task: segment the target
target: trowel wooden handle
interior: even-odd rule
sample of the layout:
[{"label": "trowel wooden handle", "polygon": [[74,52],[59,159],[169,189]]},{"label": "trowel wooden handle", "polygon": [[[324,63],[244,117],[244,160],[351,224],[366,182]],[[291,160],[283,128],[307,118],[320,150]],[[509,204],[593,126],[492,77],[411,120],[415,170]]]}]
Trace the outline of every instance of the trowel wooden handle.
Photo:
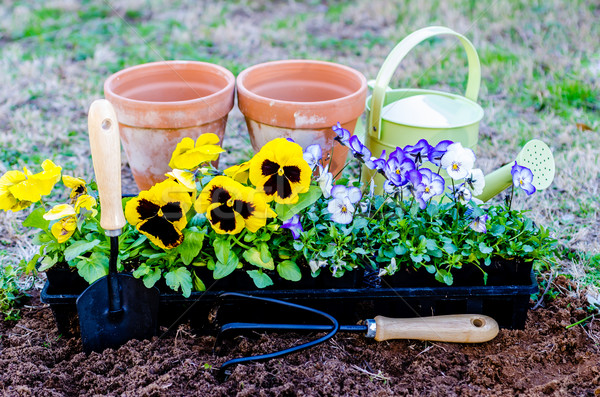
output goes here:
[{"label": "trowel wooden handle", "polygon": [[99,195],[101,208],[101,226],[110,235],[112,230],[118,235],[126,222],[123,212],[121,198],[121,154],[119,130],[116,114],[110,102],[104,99],[93,101],[90,107],[88,117],[88,130],[93,163]]},{"label": "trowel wooden handle", "polygon": [[497,322],[493,319],[487,316],[474,314],[458,314],[440,316],[411,318],[407,319],[403,318],[389,318],[381,316],[375,317],[376,327],[376,331],[375,340],[380,341],[392,339],[411,339],[463,343],[479,343],[488,341],[492,339],[497,335],[499,330]]}]

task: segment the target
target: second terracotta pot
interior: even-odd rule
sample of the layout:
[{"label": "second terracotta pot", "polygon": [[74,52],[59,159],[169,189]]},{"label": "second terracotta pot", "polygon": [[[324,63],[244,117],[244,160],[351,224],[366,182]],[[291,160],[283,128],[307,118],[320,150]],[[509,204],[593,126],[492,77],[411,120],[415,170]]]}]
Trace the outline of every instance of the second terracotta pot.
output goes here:
[{"label": "second terracotta pot", "polygon": [[[339,123],[353,134],[357,120],[364,111],[367,92],[367,82],[363,74],[349,67],[329,62],[309,60],[286,60],[269,62],[252,66],[239,74],[237,78],[238,106],[245,117],[253,148],[256,152],[266,143],[277,137],[291,138],[305,148],[311,144],[320,143],[326,162],[331,151],[336,136],[331,127]],[[334,149],[331,170],[334,175],[344,166],[348,149],[337,144]]]},{"label": "second terracotta pot", "polygon": [[134,66],[118,72],[108,78],[104,85],[105,97],[113,104],[119,123],[123,146],[136,183],[140,189],[144,190],[165,179],[165,173],[170,170],[168,164],[177,143],[186,136],[195,139],[203,133],[215,133],[223,141],[228,114],[234,105],[235,78],[231,72],[220,66],[204,62],[188,61],[163,61]]}]

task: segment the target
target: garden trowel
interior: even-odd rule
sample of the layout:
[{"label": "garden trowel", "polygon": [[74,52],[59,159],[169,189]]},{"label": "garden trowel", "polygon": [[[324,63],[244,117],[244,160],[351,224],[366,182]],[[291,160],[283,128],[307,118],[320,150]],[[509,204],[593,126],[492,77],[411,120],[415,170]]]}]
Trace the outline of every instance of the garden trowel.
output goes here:
[{"label": "garden trowel", "polygon": [[125,223],[121,199],[121,153],[118,123],[113,107],[107,100],[95,100],[89,109],[88,124],[91,151],[101,207],[101,225],[110,241],[109,274],[101,278],[88,287],[77,299],[77,305],[83,348],[86,352],[101,351],[107,348],[117,348],[131,339],[149,339],[157,333],[157,317],[159,298],[159,291],[155,288],[146,288],[142,281],[127,274],[117,273],[117,261],[119,249],[119,236]]},{"label": "garden trowel", "polygon": [[[533,173],[533,184],[537,190],[543,190],[550,186],[554,178],[555,172],[555,165],[553,156],[551,150],[544,142],[535,139],[526,143],[517,156],[516,161],[518,165],[528,167]],[[485,176],[485,186],[482,194],[476,197],[485,202],[512,185],[512,178],[511,169],[515,162],[513,161]]]}]

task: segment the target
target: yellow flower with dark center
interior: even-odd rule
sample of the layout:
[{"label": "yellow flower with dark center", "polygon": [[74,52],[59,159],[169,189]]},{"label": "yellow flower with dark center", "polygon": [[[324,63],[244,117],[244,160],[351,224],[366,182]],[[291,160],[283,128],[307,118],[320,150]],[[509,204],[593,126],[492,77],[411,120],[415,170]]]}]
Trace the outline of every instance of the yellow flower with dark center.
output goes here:
[{"label": "yellow flower with dark center", "polygon": [[85,180],[76,177],[72,177],[67,175],[62,175],[62,181],[65,186],[71,189],[70,197],[74,203],[78,196],[82,195],[87,194],[87,189]]},{"label": "yellow flower with dark center", "polygon": [[226,176],[230,177],[236,181],[244,184],[248,181],[250,165],[250,161],[247,161],[241,164],[232,166],[224,170],[223,173]]},{"label": "yellow flower with dark center", "polygon": [[73,216],[68,216],[61,219],[57,222],[51,227],[51,231],[54,237],[57,239],[58,243],[63,243],[69,239],[74,233],[76,229],[77,225],[77,220],[75,215],[71,215]]},{"label": "yellow flower with dark center", "polygon": [[194,145],[194,140],[188,137],[183,138],[177,145],[175,150],[172,155],[169,165],[172,169],[192,170],[202,164],[216,160],[224,150],[219,145],[219,138],[216,134],[210,133],[206,133],[199,136]]},{"label": "yellow flower with dark center", "polygon": [[18,171],[9,171],[0,178],[0,209],[14,211],[19,211],[40,200],[42,196],[48,195],[56,183],[60,178],[62,168],[56,165],[50,160],[45,160],[42,164],[43,171],[34,175],[25,167],[24,172]]},{"label": "yellow flower with dark center", "polygon": [[222,176],[215,176],[204,188],[195,204],[195,208],[198,213],[207,213],[207,217],[216,232],[222,234],[236,234],[246,228],[251,232],[255,232],[260,228],[266,225],[267,218],[272,218],[276,216],[275,212],[268,206],[265,195],[252,188],[243,185],[228,177]]},{"label": "yellow flower with dark center", "polygon": [[268,201],[274,200],[278,203],[285,204],[295,204],[298,200],[298,194],[308,191],[313,171],[303,157],[303,151],[300,145],[282,138],[277,138],[267,143],[251,160],[249,176],[251,183],[266,194]]},{"label": "yellow flower with dark center", "polygon": [[187,224],[186,214],[191,207],[192,203],[188,190],[172,179],[167,179],[146,191],[142,191],[138,196],[127,203],[125,210],[127,221],[159,247],[169,249],[176,247],[183,242],[182,230]]},{"label": "yellow flower with dark center", "polygon": [[52,235],[57,239],[58,243],[63,243],[69,239],[75,232],[77,224],[77,212],[73,206],[69,204],[60,204],[55,206],[43,215],[43,218],[50,221],[57,221],[52,225],[51,230]]}]

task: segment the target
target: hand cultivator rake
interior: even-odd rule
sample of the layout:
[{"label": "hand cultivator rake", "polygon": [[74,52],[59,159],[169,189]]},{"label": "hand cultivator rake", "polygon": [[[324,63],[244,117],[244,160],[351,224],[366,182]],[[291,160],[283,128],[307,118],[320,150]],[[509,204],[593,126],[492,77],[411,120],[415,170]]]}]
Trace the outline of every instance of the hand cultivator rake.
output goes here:
[{"label": "hand cultivator rake", "polygon": [[232,374],[231,367],[241,363],[265,361],[310,348],[327,341],[339,332],[362,333],[368,338],[372,338],[379,342],[392,339],[411,339],[463,343],[479,343],[488,341],[494,338],[498,332],[498,325],[495,320],[487,316],[476,314],[464,314],[411,318],[405,319],[377,316],[373,319],[368,319],[357,325],[340,325],[336,318],[320,310],[277,299],[252,296],[240,293],[230,292],[219,295],[221,299],[230,298],[246,299],[270,303],[316,315],[324,320],[325,324],[254,323],[248,322],[231,322],[222,326],[215,342],[215,350],[217,352],[225,335],[237,332],[250,331],[295,332],[310,332],[327,333],[325,335],[309,342],[279,351],[271,353],[232,359],[222,364],[218,371],[217,378],[223,381]]}]

